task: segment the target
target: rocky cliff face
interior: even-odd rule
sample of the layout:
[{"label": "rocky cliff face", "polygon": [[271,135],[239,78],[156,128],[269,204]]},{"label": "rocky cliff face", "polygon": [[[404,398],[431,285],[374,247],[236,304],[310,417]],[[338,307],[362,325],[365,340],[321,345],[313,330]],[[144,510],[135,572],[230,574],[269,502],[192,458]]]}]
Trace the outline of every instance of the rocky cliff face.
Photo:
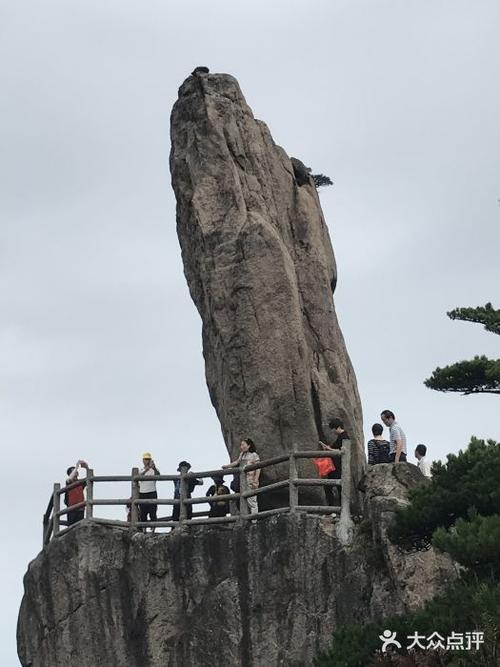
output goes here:
[{"label": "rocky cliff face", "polygon": [[430,551],[424,554],[403,556],[386,544],[385,527],[393,511],[404,499],[407,488],[422,480],[419,471],[408,463],[375,467],[364,481],[364,495],[373,512],[358,527],[353,546],[346,551],[337,540],[333,520],[309,515],[290,515],[262,520],[252,525],[188,527],[162,535],[130,534],[128,530],[83,522],[55,540],[30,564],[24,583],[25,589],[18,624],[18,651],[23,667],[200,667],[222,664],[232,667],[267,667],[311,664],[314,657],[329,644],[332,631],[338,624],[402,612],[433,595],[454,572],[448,560]]},{"label": "rocky cliff face", "polygon": [[182,84],[171,117],[171,174],[177,202],[177,228],[189,290],[202,318],[206,377],[211,399],[219,417],[228,451],[234,458],[241,439],[250,435],[255,440],[262,458],[288,452],[293,442],[303,449],[314,448],[319,440],[333,439],[327,424],[332,417],[343,419],[353,440],[352,471],[357,482],[363,468],[362,416],[355,376],[336,316],[333,299],[337,278],[334,254],[314,183],[301,161],[291,159],[274,142],[265,123],[255,119],[234,77],[197,71]]}]

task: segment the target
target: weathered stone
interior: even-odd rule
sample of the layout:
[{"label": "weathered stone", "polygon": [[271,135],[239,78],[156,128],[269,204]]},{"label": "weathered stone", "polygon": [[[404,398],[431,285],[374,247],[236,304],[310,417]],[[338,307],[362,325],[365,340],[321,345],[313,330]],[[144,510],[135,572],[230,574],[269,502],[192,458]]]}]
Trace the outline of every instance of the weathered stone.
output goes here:
[{"label": "weathered stone", "polygon": [[[172,182],[177,201],[177,227],[187,283],[203,322],[203,348],[209,394],[219,417],[228,453],[235,458],[242,438],[251,436],[262,458],[288,452],[294,442],[302,449],[316,448],[319,439],[331,441],[334,436],[327,426],[331,418],[342,418],[353,441],[352,473],[357,483],[364,466],[361,407],[354,373],[337,320],[332,297],[337,280],[335,258],[314,183],[300,160],[290,160],[283,149],[275,144],[266,125],[254,117],[235,79],[227,74],[205,74],[189,77],[182,85],[171,116],[172,150],[170,160]],[[267,475],[271,482],[286,475],[286,465],[274,475]],[[311,463],[306,463],[302,469],[313,475]]]},{"label": "weathered stone", "polygon": [[[404,464],[374,467],[364,481],[364,493],[372,517],[359,525],[351,549],[343,549],[336,536],[333,520],[300,514],[264,519],[252,525],[186,527],[165,535],[148,535],[84,521],[53,541],[30,565],[24,581],[25,591],[18,622],[18,651],[23,667],[97,667],[200,667],[222,664],[232,667],[307,666],[329,644],[333,630],[340,624],[401,613],[433,596],[454,571],[447,558],[438,564],[432,551],[419,555],[396,555],[385,538],[385,526],[394,507],[405,501],[406,486],[400,482]],[[388,498],[392,504],[379,512],[383,500]]]},{"label": "weathered stone", "polygon": [[[371,524],[374,544],[382,550],[385,562],[391,578],[397,588],[399,597],[408,609],[419,608],[429,596],[429,590],[435,589],[443,579],[453,577],[458,573],[447,556],[431,549],[427,551],[411,553],[404,552],[390,542],[387,537],[387,530],[394,517],[394,512],[408,503],[407,499],[408,491],[417,485],[429,483],[416,466],[409,463],[371,465],[359,486],[365,493],[364,504],[365,516]],[[422,587],[422,579],[427,583]]]}]

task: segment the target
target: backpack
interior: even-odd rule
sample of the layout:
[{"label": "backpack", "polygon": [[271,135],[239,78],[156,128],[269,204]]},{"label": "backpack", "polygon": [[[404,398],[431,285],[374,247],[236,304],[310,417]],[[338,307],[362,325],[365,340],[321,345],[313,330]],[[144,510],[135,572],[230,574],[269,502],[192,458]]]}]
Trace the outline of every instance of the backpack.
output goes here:
[{"label": "backpack", "polygon": [[312,460],[317,470],[320,477],[323,478],[327,477],[329,473],[335,471],[336,467],[331,458],[324,457],[326,458],[313,458]]}]

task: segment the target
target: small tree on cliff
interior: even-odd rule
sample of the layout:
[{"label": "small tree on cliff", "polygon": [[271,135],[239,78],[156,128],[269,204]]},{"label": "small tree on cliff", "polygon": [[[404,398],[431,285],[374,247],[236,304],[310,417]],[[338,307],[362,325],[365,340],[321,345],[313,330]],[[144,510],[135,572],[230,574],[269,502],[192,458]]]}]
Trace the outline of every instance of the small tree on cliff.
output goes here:
[{"label": "small tree on cliff", "polygon": [[324,186],[329,186],[333,185],[333,183],[331,179],[327,176],[323,174],[312,174],[312,176],[315,186],[317,189]]},{"label": "small tree on cliff", "polygon": [[[473,360],[463,361],[441,368],[436,368],[431,377],[424,381],[425,386],[438,391],[449,392],[457,392],[467,395],[477,393],[487,393],[500,394],[500,359],[494,360],[489,359],[485,356],[476,356]],[[470,308],[457,308],[447,313],[449,318],[482,324],[487,331],[500,335],[500,310],[494,309],[491,303],[487,303],[484,307]]]}]

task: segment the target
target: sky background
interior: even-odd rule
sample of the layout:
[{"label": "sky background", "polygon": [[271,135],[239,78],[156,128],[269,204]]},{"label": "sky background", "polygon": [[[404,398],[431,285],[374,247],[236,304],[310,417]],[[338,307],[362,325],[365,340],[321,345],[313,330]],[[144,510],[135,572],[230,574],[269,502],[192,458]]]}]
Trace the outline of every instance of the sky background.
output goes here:
[{"label": "sky background", "polygon": [[185,284],[175,228],[175,203],[168,169],[170,112],[180,84],[198,64],[235,75],[255,115],[268,124],[276,142],[318,172],[328,174],[336,184],[320,193],[338,264],[336,310],[357,375],[363,405],[366,435],[384,407],[393,410],[407,434],[410,452],[418,442],[427,443],[432,460],[464,447],[472,435],[500,438],[498,397],[445,395],[424,388],[423,381],[436,366],[480,354],[499,357],[498,338],[476,325],[449,321],[445,311],[457,306],[492,304],[499,308],[500,186],[500,97],[498,83],[500,4],[495,0],[460,1],[278,0],[227,1],[101,0],[46,1],[0,0],[0,431],[4,470],[1,488],[4,522],[13,522],[2,531],[1,571],[0,664],[16,666],[15,630],[24,572],[41,545],[41,519],[54,481],[63,481],[65,468],[82,456],[101,474],[127,474],[149,449],[163,473],[174,471],[180,458],[190,460],[196,470],[216,467],[228,460],[205,384],[200,321]]}]

